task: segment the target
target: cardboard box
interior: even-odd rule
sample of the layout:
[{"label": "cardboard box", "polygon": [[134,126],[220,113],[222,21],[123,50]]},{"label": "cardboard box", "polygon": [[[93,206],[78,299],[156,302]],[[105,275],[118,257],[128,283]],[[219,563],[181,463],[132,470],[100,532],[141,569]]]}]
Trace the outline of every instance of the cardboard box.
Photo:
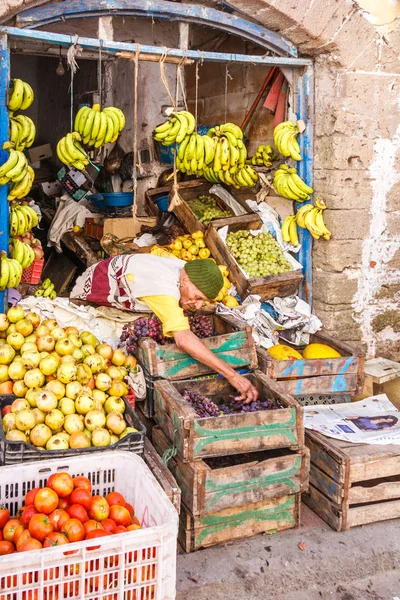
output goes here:
[{"label": "cardboard box", "polygon": [[91,190],[92,185],[82,172],[71,167],[67,167],[63,166],[57,174],[57,178],[61,183],[65,191],[73,198],[78,201],[84,198]]},{"label": "cardboard box", "polygon": [[58,196],[62,194],[62,185],[59,181],[56,181],[52,182],[44,182],[40,185],[44,193],[49,197]]},{"label": "cardboard box", "polygon": [[50,144],[45,144],[40,146],[39,146],[28,149],[29,158],[32,163],[40,162],[42,159],[49,158],[53,156]]},{"label": "cardboard box", "polygon": [[142,225],[153,227],[156,225],[157,221],[156,217],[127,217],[125,218],[110,218],[104,220],[104,234],[109,233],[121,239],[126,238],[135,238],[140,232]]}]

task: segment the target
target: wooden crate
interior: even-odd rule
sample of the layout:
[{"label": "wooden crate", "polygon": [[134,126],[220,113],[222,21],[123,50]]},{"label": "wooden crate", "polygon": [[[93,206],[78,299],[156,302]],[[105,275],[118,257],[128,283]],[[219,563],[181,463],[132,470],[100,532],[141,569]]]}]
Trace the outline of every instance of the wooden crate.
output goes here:
[{"label": "wooden crate", "polygon": [[239,539],[251,537],[260,533],[274,533],[299,526],[300,516],[300,493],[237,507],[230,508],[201,517],[193,517],[182,502],[179,527],[178,541],[186,552],[192,552],[202,548],[233,541]]},{"label": "wooden crate", "polygon": [[[215,184],[197,180],[179,184],[179,189],[178,191],[181,203],[176,205],[173,211],[174,213],[190,234],[196,231],[206,231],[206,227],[199,220],[190,207],[188,203],[202,195],[210,195],[209,191]],[[230,210],[229,206],[221,199],[217,196],[211,194],[212,197],[216,199],[218,207],[223,211]],[[239,197],[230,191],[242,208],[250,215],[251,211],[245,202]],[[236,222],[239,216],[226,217],[229,222]]]},{"label": "wooden crate", "polygon": [[304,502],[336,531],[344,531],[356,526],[400,517],[400,447],[395,445],[379,445],[355,444],[325,437],[315,432],[307,431],[306,444],[310,451],[310,485],[309,492],[303,496]]},{"label": "wooden crate", "polygon": [[[168,462],[168,467],[174,476],[182,492],[182,501],[192,516],[199,517],[230,508],[247,505],[301,492],[308,489],[309,459],[309,451],[305,448],[297,452],[282,450],[263,451],[258,453],[202,460],[185,464],[178,454]],[[153,432],[153,443],[155,448],[161,455],[170,448],[170,443],[159,427],[154,427]]]},{"label": "wooden crate", "polygon": [[261,228],[262,223],[258,216],[254,214],[237,217],[233,223],[231,219],[219,219],[211,222],[207,229],[205,236],[205,243],[210,250],[212,255],[218,264],[225,264],[229,269],[230,273],[229,277],[243,300],[249,295],[254,294],[260,295],[261,300],[267,300],[277,296],[283,297],[296,294],[303,278],[303,274],[300,270],[288,272],[276,275],[256,278],[248,278],[241,269],[226,245],[222,240],[218,232],[223,227],[228,226],[228,232],[235,232],[241,230],[256,230]]},{"label": "wooden crate", "polygon": [[143,458],[149,468],[171,502],[179,514],[181,505],[181,492],[179,487],[171,472],[163,463],[160,457],[148,439],[145,437],[144,451]]},{"label": "wooden crate", "polygon": [[282,408],[246,413],[241,413],[205,418],[200,418],[195,411],[183,398],[182,394],[185,388],[196,391],[209,397],[218,403],[222,397],[238,394],[227,380],[222,378],[178,381],[159,380],[155,382],[154,395],[155,419],[170,441],[173,442],[184,462],[190,462],[201,458],[239,454],[277,448],[289,448],[296,450],[304,446],[303,410],[293,397],[282,391],[279,386],[259,371],[246,375],[258,389],[262,398],[277,399]]},{"label": "wooden crate", "polygon": [[297,396],[316,394],[348,393],[354,396],[362,392],[364,381],[364,357],[361,350],[322,332],[310,336],[310,343],[317,343],[326,344],[339,352],[342,356],[341,358],[294,360],[281,361],[274,359],[264,348],[257,348],[258,361],[260,370],[270,378],[278,381],[280,386],[288,393]]},{"label": "wooden crate", "polygon": [[[179,349],[175,342],[161,345],[148,337],[140,340],[136,355],[139,362],[146,370],[150,376],[155,377],[167,378],[175,380],[210,374],[212,370],[204,364],[200,363],[185,352]],[[247,367],[252,370],[258,366],[255,345],[252,337],[251,328],[247,328],[241,331],[206,338],[202,340],[206,347],[232,367],[236,369]],[[214,323],[214,328],[217,332],[221,326],[219,317],[212,315]]]}]

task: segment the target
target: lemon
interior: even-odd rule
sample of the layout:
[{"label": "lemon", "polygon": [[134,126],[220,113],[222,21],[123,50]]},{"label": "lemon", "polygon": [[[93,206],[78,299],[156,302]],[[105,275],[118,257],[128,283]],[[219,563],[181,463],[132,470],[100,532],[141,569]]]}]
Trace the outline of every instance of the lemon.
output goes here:
[{"label": "lemon", "polygon": [[199,249],[195,243],[188,248],[189,252],[193,255],[197,255],[199,253]]},{"label": "lemon", "polygon": [[202,259],[206,259],[210,257],[210,250],[207,248],[203,248],[199,250],[199,257]]},{"label": "lemon", "polygon": [[229,269],[224,265],[218,265],[218,269],[219,268],[221,272],[224,277],[228,277],[229,275]]},{"label": "lemon", "polygon": [[176,239],[171,245],[170,243],[170,247],[173,251],[174,250],[178,251],[182,249],[182,242],[180,239]]},{"label": "lemon", "polygon": [[223,304],[227,306],[228,307],[234,307],[239,305],[238,302],[235,297],[229,295],[223,298]]},{"label": "lemon", "polygon": [[195,231],[191,236],[194,240],[199,239],[205,238],[204,237],[204,233],[201,231]]},{"label": "lemon", "polygon": [[203,239],[199,238],[195,238],[194,241],[198,248],[203,249],[207,246],[206,245]]},{"label": "lemon", "polygon": [[329,346],[324,344],[313,343],[315,344],[310,344],[304,349],[303,354],[303,359],[313,359],[336,358],[340,358],[341,354]]},{"label": "lemon", "polygon": [[193,243],[191,239],[185,239],[183,242],[183,248],[185,249],[189,249],[192,245]]}]

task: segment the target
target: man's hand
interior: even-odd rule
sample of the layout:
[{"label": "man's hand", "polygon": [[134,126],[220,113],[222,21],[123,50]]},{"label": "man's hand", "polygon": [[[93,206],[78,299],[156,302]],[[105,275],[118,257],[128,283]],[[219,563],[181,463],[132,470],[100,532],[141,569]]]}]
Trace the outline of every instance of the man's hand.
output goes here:
[{"label": "man's hand", "polygon": [[247,404],[257,400],[259,395],[257,390],[251,383],[248,379],[237,373],[228,378],[229,383],[239,391],[240,395],[237,399],[242,400]]}]

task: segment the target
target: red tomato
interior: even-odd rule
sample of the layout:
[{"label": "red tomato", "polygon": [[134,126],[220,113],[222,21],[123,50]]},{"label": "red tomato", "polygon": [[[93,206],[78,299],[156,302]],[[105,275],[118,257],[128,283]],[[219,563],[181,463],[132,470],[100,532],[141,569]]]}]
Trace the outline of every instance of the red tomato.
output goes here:
[{"label": "red tomato", "polygon": [[39,513],[43,513],[47,515],[54,511],[58,506],[59,500],[58,496],[55,491],[50,488],[45,487],[40,490],[36,495],[34,500],[34,504]]},{"label": "red tomato", "polygon": [[10,518],[10,513],[8,509],[3,505],[0,505],[0,529],[2,529]]},{"label": "red tomato", "polygon": [[116,522],[109,518],[105,518],[101,523],[104,529],[112,534],[116,532],[117,524],[116,526]]},{"label": "red tomato", "polygon": [[118,505],[114,505],[110,507],[110,518],[115,521],[116,525],[122,525],[126,527],[132,523],[132,519],[130,514],[128,510],[123,506]]},{"label": "red tomato", "polygon": [[103,525],[105,520],[101,523],[97,521],[93,520],[89,520],[84,523],[83,523],[86,534],[87,535],[90,531],[97,530],[103,530],[105,529]]},{"label": "red tomato", "polygon": [[101,496],[93,496],[92,499],[89,511],[89,517],[98,521],[101,521],[109,516],[110,508],[105,498]]},{"label": "red tomato", "polygon": [[15,548],[14,544],[10,541],[1,541],[0,544],[0,556],[13,553],[14,551],[15,553]]},{"label": "red tomato", "polygon": [[106,499],[110,507],[114,505],[126,506],[124,505],[126,505],[124,497],[119,493],[117,492],[112,492],[107,495]]},{"label": "red tomato", "polygon": [[50,486],[48,482],[48,487],[51,487],[57,494],[61,498],[69,496],[74,489],[74,485],[72,477],[66,472],[56,473],[52,481]]},{"label": "red tomato", "polygon": [[54,527],[47,514],[39,513],[32,517],[29,523],[29,530],[31,537],[36,539],[41,542],[43,542],[47,535],[54,531]]},{"label": "red tomato", "polygon": [[129,531],[134,531],[132,530],[142,529],[142,527],[140,525],[136,524],[132,524],[127,527],[128,532]]},{"label": "red tomato", "polygon": [[54,479],[57,474],[58,473],[53,473],[48,479],[46,485],[46,487],[53,489],[52,487],[52,483]]},{"label": "red tomato", "polygon": [[125,506],[131,515],[133,517],[135,513],[134,509],[132,505],[128,503],[126,503]]},{"label": "red tomato", "polygon": [[43,547],[41,542],[35,538],[31,537],[22,544],[19,549],[19,552],[22,552],[36,550],[40,549]]},{"label": "red tomato", "polygon": [[46,537],[43,544],[43,548],[58,546],[62,545],[70,543],[69,542],[69,541],[65,535],[59,532],[53,532],[46,536]]},{"label": "red tomato", "polygon": [[34,505],[30,505],[26,507],[25,507],[20,517],[21,522],[24,527],[27,528],[30,520],[33,515],[38,513],[38,512]]},{"label": "red tomato", "polygon": [[79,504],[74,504],[69,507],[68,506],[67,513],[69,514],[70,518],[74,518],[79,520],[81,523],[85,523],[89,518],[87,512],[84,507]]},{"label": "red tomato", "polygon": [[[109,536],[112,535],[110,532],[103,530],[93,530],[87,534],[85,539],[91,539]],[[101,546],[97,546],[93,547],[88,547],[88,550],[95,550],[99,548]]]},{"label": "red tomato", "polygon": [[82,523],[76,518],[70,518],[64,525],[61,533],[65,533],[67,535],[68,539],[71,543],[83,540],[85,537],[85,530]]},{"label": "red tomato", "polygon": [[67,497],[61,498],[60,499],[58,504],[58,508],[61,509],[66,510],[70,505],[70,498],[68,495]]},{"label": "red tomato", "polygon": [[62,528],[65,522],[70,519],[70,515],[64,510],[58,508],[51,513],[50,512],[49,518],[52,523],[54,527],[54,531],[59,532]]},{"label": "red tomato", "polygon": [[16,550],[19,551],[20,546],[28,539],[31,537],[31,536],[28,529],[25,529],[19,537],[17,542],[16,545]]},{"label": "red tomato", "polygon": [[18,540],[21,535],[25,530],[25,527],[21,524],[17,526],[14,533],[13,540],[14,545],[17,545]]},{"label": "red tomato", "polygon": [[92,498],[91,494],[87,488],[79,487],[74,489],[75,490],[71,493],[70,500],[71,504],[78,504],[84,507],[85,510],[89,510]]},{"label": "red tomato", "polygon": [[124,526],[120,525],[119,527],[118,525],[115,531],[116,534],[121,533],[123,533],[127,531],[127,528]]},{"label": "red tomato", "polygon": [[42,489],[38,487],[39,488],[34,488],[27,493],[25,500],[25,505],[26,507],[32,505],[34,505],[34,501],[36,494]]},{"label": "red tomato", "polygon": [[16,528],[21,524],[20,520],[18,519],[13,518],[13,519],[8,520],[3,529],[3,534],[4,540],[11,542],[13,542],[13,539]]},{"label": "red tomato", "polygon": [[3,541],[4,537],[3,536],[3,532],[4,531],[0,530],[0,541]]},{"label": "red tomato", "polygon": [[132,516],[132,524],[135,524],[141,526],[140,522],[139,521],[136,516]]},{"label": "red tomato", "polygon": [[89,479],[83,476],[78,476],[74,478],[73,479],[73,480],[75,488],[82,488],[82,487],[86,489],[91,493],[92,491],[92,487],[91,483]]}]

